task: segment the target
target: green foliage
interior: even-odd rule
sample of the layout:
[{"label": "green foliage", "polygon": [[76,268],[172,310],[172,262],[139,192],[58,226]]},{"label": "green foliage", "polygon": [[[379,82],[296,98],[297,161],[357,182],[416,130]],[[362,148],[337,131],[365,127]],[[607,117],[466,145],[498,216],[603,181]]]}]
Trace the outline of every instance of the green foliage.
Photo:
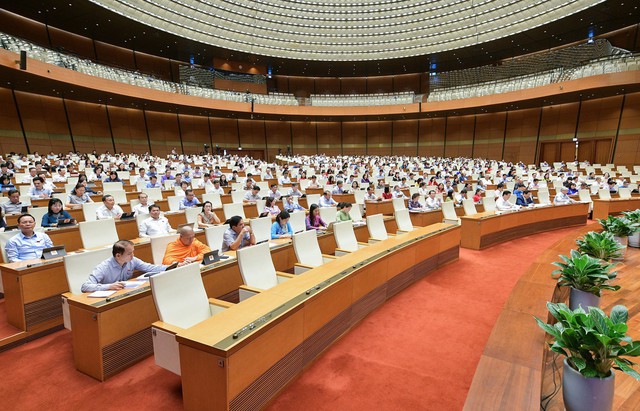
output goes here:
[{"label": "green foliage", "polygon": [[638,209],[631,211],[623,212],[623,215],[631,222],[639,225],[638,230],[640,230],[640,209]]},{"label": "green foliage", "polygon": [[616,265],[606,263],[601,260],[579,252],[575,250],[571,250],[570,256],[559,255],[563,262],[554,262],[553,265],[561,268],[552,272],[552,276],[557,277],[560,286],[569,286],[581,291],[587,292],[595,295],[599,297],[602,290],[607,290],[616,291],[621,287],[607,284],[609,280],[613,279],[617,276],[617,272],[608,272]]},{"label": "green foliage", "polygon": [[635,341],[630,337],[626,335],[628,314],[626,306],[618,305],[612,308],[610,318],[600,309],[596,307],[589,307],[588,314],[580,307],[572,311],[564,304],[557,304],[548,302],[547,307],[552,316],[559,322],[550,326],[535,316],[539,326],[553,337],[554,341],[549,344],[551,350],[568,357],[569,365],[586,377],[594,377],[603,378],[608,377],[612,368],[623,371],[639,381],[640,374],[632,367],[636,364],[623,357],[636,357],[640,355],[640,341]]},{"label": "green foliage", "polygon": [[607,220],[598,220],[602,226],[604,230],[611,233],[617,237],[625,237],[629,236],[633,234],[637,231],[640,226],[640,223],[635,223],[624,216],[620,217],[608,216]]},{"label": "green foliage", "polygon": [[576,240],[576,244],[578,245],[578,252],[589,255],[589,256],[606,261],[622,257],[622,253],[621,251],[624,247],[618,243],[610,232],[605,231],[603,232],[590,232],[586,234],[580,239]]}]

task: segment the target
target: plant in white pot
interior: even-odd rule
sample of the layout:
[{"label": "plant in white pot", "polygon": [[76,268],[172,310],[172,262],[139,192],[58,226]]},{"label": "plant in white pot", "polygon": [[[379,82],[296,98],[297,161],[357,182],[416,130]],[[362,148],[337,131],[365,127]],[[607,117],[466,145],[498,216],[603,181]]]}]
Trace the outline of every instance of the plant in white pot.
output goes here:
[{"label": "plant in white pot", "polygon": [[598,220],[604,230],[611,233],[624,248],[622,251],[623,256],[624,256],[628,242],[628,237],[636,232],[640,226],[640,225],[631,221],[627,218],[623,216],[619,217],[609,216],[604,220]]},{"label": "plant in white pot", "polygon": [[571,249],[570,256],[560,255],[562,262],[555,262],[552,264],[560,268],[553,271],[552,276],[558,279],[559,286],[567,286],[571,287],[570,296],[569,300],[571,309],[575,309],[581,306],[585,309],[590,306],[599,306],[599,299],[603,290],[617,291],[621,286],[608,284],[608,281],[617,277],[617,271],[609,272],[616,265],[607,263],[601,260]]},{"label": "plant in white pot", "polygon": [[567,357],[564,361],[563,386],[563,394],[564,404],[567,411],[608,411],[612,409],[614,390],[614,374],[612,368],[622,371],[640,381],[640,374],[633,368],[636,364],[624,357],[640,356],[640,341],[635,341],[626,335],[628,314],[627,307],[620,305],[614,306],[609,317],[597,307],[589,307],[587,314],[581,307],[573,311],[564,304],[557,304],[549,302],[547,306],[550,313],[558,322],[552,326],[535,317],[539,326],[553,337],[554,341],[549,343],[551,350]]},{"label": "plant in white pot", "polygon": [[628,244],[630,247],[639,248],[640,246],[640,208],[632,211],[624,212],[623,215],[633,223],[639,225],[635,232],[628,237]]},{"label": "plant in white pot", "polygon": [[611,233],[606,231],[600,232],[596,232],[592,231],[587,233],[576,241],[578,247],[578,251],[583,254],[606,261],[610,261],[613,259],[619,259],[622,255],[621,250],[624,248],[619,244]]}]

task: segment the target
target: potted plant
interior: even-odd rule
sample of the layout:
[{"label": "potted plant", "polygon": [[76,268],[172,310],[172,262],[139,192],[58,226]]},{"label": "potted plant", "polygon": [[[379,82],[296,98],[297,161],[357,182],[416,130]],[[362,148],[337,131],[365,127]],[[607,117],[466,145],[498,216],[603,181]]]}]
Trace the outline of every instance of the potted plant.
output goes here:
[{"label": "potted plant", "polygon": [[571,287],[570,298],[570,305],[571,309],[575,309],[581,306],[585,309],[590,306],[599,306],[599,300],[602,290],[609,290],[614,291],[618,290],[620,286],[607,284],[608,281],[613,279],[617,276],[617,272],[609,272],[616,265],[603,262],[603,261],[581,253],[575,250],[571,250],[570,256],[559,255],[563,262],[555,262],[552,264],[560,268],[553,271],[552,276],[557,277],[560,286],[567,286]]},{"label": "potted plant", "polygon": [[634,233],[629,236],[628,242],[628,246],[637,248],[640,247],[640,209],[637,209],[633,211],[624,212],[623,215],[633,223],[637,224],[639,227]]},{"label": "potted plant", "polygon": [[615,239],[611,233],[606,231],[600,232],[592,232],[594,231],[586,233],[582,238],[576,240],[579,252],[605,261],[609,261],[613,259],[618,259],[622,257],[621,251],[623,248]]},{"label": "potted plant", "polygon": [[628,237],[636,232],[639,226],[637,223],[634,223],[624,216],[618,217],[608,216],[608,218],[604,220],[599,220],[599,222],[602,226],[604,230],[610,232],[623,247],[622,254],[624,257],[628,241]]},{"label": "potted plant", "polygon": [[547,306],[550,313],[558,322],[552,326],[535,317],[539,326],[555,339],[550,344],[551,350],[567,357],[564,361],[563,388],[564,405],[567,411],[607,411],[612,409],[615,374],[612,369],[620,370],[640,381],[640,375],[632,366],[637,365],[626,358],[640,355],[640,341],[634,341],[626,335],[628,314],[627,307],[620,305],[614,306],[609,317],[597,307],[589,307],[587,314],[581,307],[573,311],[565,305],[548,302]]}]

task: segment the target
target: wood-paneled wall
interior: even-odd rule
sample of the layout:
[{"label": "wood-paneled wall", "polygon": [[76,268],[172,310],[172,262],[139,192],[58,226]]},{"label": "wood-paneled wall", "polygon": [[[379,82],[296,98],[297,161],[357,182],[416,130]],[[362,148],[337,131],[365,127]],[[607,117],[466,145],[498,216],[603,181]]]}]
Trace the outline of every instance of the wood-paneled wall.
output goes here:
[{"label": "wood-paneled wall", "polygon": [[147,111],[68,100],[0,88],[0,149],[4,152],[65,152],[70,150],[150,153],[163,156],[175,148],[178,152],[194,153],[203,151],[205,144],[228,151],[240,148],[273,160],[280,150],[285,153],[288,145],[296,154],[350,155],[354,154],[387,155],[456,156],[481,157],[531,163],[542,161],[573,161],[576,151],[574,137],[579,138],[578,159],[602,164],[612,162],[627,165],[640,164],[640,93],[530,109],[472,115],[375,121],[343,121],[255,120],[212,117]]}]

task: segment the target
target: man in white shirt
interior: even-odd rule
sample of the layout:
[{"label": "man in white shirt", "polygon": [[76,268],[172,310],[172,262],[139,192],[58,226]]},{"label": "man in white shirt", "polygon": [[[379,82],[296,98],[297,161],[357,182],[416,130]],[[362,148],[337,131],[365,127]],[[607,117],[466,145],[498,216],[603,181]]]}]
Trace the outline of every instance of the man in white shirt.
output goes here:
[{"label": "man in white shirt", "polygon": [[44,187],[44,179],[40,177],[33,178],[33,187],[30,188],[29,194],[32,199],[36,199],[51,198],[52,190]]},{"label": "man in white shirt", "polygon": [[112,218],[118,220],[122,216],[123,212],[122,208],[116,204],[113,196],[106,194],[102,198],[103,205],[96,209],[96,216],[98,220],[104,219],[108,219]]},{"label": "man in white shirt", "polygon": [[157,205],[151,205],[149,208],[149,217],[140,223],[139,228],[140,237],[153,237],[170,234],[173,230],[169,223],[168,219],[166,217],[160,216],[160,207]]},{"label": "man in white shirt", "polygon": [[292,183],[292,186],[288,191],[287,195],[290,196],[300,197],[304,194],[299,190],[298,186],[298,183]]},{"label": "man in white shirt", "polygon": [[66,183],[67,181],[66,169],[62,167],[61,166],[58,170],[58,172],[53,178],[53,182],[61,182]]},{"label": "man in white shirt", "polygon": [[433,210],[439,209],[442,207],[442,203],[440,199],[436,197],[436,193],[435,190],[430,190],[425,200],[426,206],[428,209]]},{"label": "man in white shirt", "polygon": [[344,191],[343,184],[344,184],[342,180],[338,180],[335,187],[333,188],[332,193],[333,194],[343,194],[347,191],[345,189]]},{"label": "man in white shirt", "polygon": [[288,175],[288,171],[284,171],[282,175],[279,179],[279,183],[280,185],[289,184],[291,183],[291,181]]},{"label": "man in white shirt", "polygon": [[152,205],[148,203],[148,195],[145,193],[140,193],[138,196],[140,203],[133,207],[132,210],[135,214],[136,216],[142,214],[149,214],[149,207]]},{"label": "man in white shirt", "polygon": [[497,199],[495,203],[497,212],[498,211],[516,211],[519,207],[509,201],[509,199],[511,196],[511,192],[508,190],[504,190],[501,197]]},{"label": "man in white shirt", "polygon": [[211,193],[217,193],[221,195],[225,194],[224,191],[223,187],[220,186],[220,182],[219,179],[215,179],[213,182],[213,186],[210,190]]},{"label": "man in white shirt", "polygon": [[266,193],[268,197],[272,197],[276,200],[279,200],[282,196],[278,189],[278,185],[274,183],[275,184],[271,184],[270,189],[270,191]]},{"label": "man in white shirt", "polygon": [[246,192],[243,198],[243,201],[249,203],[254,203],[261,199],[261,197],[259,193],[260,191],[260,187],[256,185],[254,185],[251,190]]},{"label": "man in white shirt", "polygon": [[562,186],[561,191],[555,195],[553,202],[554,205],[562,205],[576,203],[576,201],[572,199],[568,196],[568,188],[564,186]]},{"label": "man in white shirt", "polygon": [[331,193],[329,191],[325,191],[322,197],[321,196],[318,203],[319,207],[332,207],[337,205],[338,203],[331,197]]},{"label": "man in white shirt", "polygon": [[27,183],[32,185],[33,184],[33,180],[36,176],[37,178],[37,169],[34,167],[30,167],[29,170],[29,174],[23,177],[22,181],[20,181],[24,184],[28,184]]}]

